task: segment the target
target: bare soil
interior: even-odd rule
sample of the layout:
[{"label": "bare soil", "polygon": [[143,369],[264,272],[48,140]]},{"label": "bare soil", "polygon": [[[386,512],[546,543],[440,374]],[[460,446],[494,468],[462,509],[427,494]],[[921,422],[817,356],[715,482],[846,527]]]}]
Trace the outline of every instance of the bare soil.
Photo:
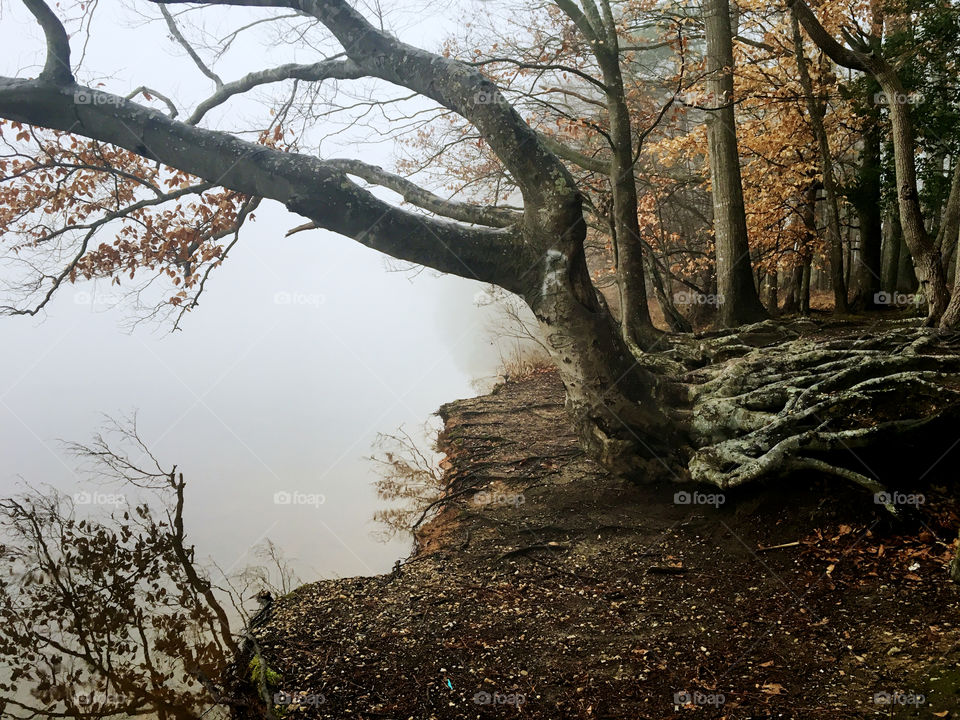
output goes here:
[{"label": "bare soil", "polygon": [[916,461],[916,477],[905,478],[901,493],[922,493],[924,501],[908,521],[895,524],[863,489],[812,475],[778,487],[753,487],[716,498],[717,489],[654,485],[611,477],[581,453],[563,408],[564,390],[554,373],[546,372],[498,387],[490,395],[448,404],[440,410],[452,502],[420,532],[421,551],[392,575],[324,581],[306,585],[275,602],[269,620],[255,631],[266,663],[277,675],[272,691],[313,696],[312,704],[287,704],[283,695],[274,710],[281,717],[414,720],[521,717],[535,719],[797,718],[960,718],[960,589],[949,580],[946,568],[960,521],[957,501],[946,489],[956,487],[955,462]]}]

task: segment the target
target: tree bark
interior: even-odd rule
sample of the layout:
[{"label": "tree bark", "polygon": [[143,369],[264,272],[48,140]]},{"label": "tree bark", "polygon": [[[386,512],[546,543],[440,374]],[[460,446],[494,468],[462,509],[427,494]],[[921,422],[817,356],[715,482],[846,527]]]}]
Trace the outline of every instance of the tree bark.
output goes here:
[{"label": "tree bark", "polygon": [[848,313],[847,284],[844,277],[843,247],[838,195],[829,140],[824,123],[826,109],[821,99],[815,96],[813,87],[803,49],[803,42],[797,15],[792,14],[794,53],[801,85],[804,94],[812,132],[817,143],[820,161],[822,182],[825,192],[827,223],[827,236],[835,311],[841,313]]},{"label": "tree bark", "polygon": [[883,241],[881,199],[881,135],[874,117],[870,117],[864,132],[856,185],[851,194],[857,215],[859,228],[859,252],[854,271],[854,291],[853,306],[860,311],[874,308],[876,295],[881,289],[882,257],[881,253]]},{"label": "tree bark", "polygon": [[585,3],[583,12],[570,0],[557,0],[557,4],[574,23],[589,44],[602,74],[609,122],[609,137],[612,153],[609,174],[613,203],[614,242],[618,245],[616,249],[621,331],[628,344],[641,349],[655,344],[658,334],[652,324],[648,303],[638,212],[638,194],[634,169],[634,141],[630,110],[627,104],[620,62],[619,39],[611,13],[602,18],[594,3]]},{"label": "tree bark", "polygon": [[707,93],[716,105],[708,109],[706,122],[713,206],[719,313],[720,323],[727,328],[764,319],[768,316],[759,298],[752,274],[735,122],[732,33],[729,0],[705,0],[703,7],[707,52]]},{"label": "tree bark", "polygon": [[[956,161],[948,200],[942,216],[940,228],[936,242],[939,248],[950,246],[956,250],[960,235],[960,161]],[[954,286],[950,302],[941,321],[941,328],[955,330],[960,328],[960,284],[957,280],[960,276],[960,252],[956,252],[954,260]]]},{"label": "tree bark", "polygon": [[582,252],[567,254],[552,250],[547,254],[540,272],[541,284],[530,288],[524,296],[539,321],[550,355],[557,367],[567,393],[567,405],[587,452],[609,469],[621,473],[659,474],[658,462],[677,453],[678,441],[674,424],[664,415],[657,377],[640,364],[622,337],[617,326],[598,300]]},{"label": "tree bark", "polygon": [[882,290],[886,292],[891,292],[897,289],[897,281],[900,264],[900,258],[902,239],[896,212],[889,210],[884,213],[883,230]]}]

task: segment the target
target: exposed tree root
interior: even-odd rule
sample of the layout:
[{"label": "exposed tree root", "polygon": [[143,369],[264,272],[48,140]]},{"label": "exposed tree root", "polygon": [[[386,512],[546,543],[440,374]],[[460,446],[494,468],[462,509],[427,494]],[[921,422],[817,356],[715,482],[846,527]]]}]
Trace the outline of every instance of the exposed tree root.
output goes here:
[{"label": "exposed tree root", "polygon": [[[853,331],[828,339],[803,339],[797,329],[765,322],[734,333],[701,341],[697,350],[709,364],[686,374],[689,405],[678,410],[676,417],[686,423],[692,447],[686,470],[690,480],[727,488],[804,471],[828,474],[859,484],[876,495],[886,491],[882,480],[859,455],[902,445],[921,448],[943,438],[942,429],[960,418],[960,356],[952,345],[957,337],[903,323],[859,338]],[[927,463],[916,463],[921,473],[938,458],[932,456]],[[688,363],[697,352],[681,351]],[[892,513],[897,511],[891,503],[883,502]]]}]

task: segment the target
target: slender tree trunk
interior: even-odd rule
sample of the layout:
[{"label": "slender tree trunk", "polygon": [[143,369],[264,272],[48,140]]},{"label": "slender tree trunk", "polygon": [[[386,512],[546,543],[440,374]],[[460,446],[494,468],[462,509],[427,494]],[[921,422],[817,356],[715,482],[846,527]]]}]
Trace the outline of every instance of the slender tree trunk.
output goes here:
[{"label": "slender tree trunk", "polygon": [[770,316],[775,318],[779,313],[779,297],[778,274],[776,270],[772,270],[767,272],[764,283],[765,294],[764,303]]},{"label": "slender tree trunk", "polygon": [[883,231],[881,209],[881,138],[879,128],[874,119],[870,118],[863,134],[863,146],[861,150],[857,181],[852,196],[859,224],[859,252],[854,271],[854,289],[853,306],[860,311],[875,307],[875,298],[881,287]]},{"label": "slender tree trunk", "polygon": [[801,289],[800,296],[800,314],[806,316],[810,314],[810,292],[812,268],[812,259],[808,256],[805,260],[802,271]]},{"label": "slender tree trunk", "polygon": [[658,303],[666,321],[671,331],[687,333],[692,332],[693,328],[690,322],[680,312],[670,293],[670,288],[665,286],[665,281],[660,271],[658,259],[654,255],[651,248],[648,258]]},{"label": "slender tree trunk", "polygon": [[900,221],[905,242],[910,251],[919,288],[926,298],[928,305],[927,325],[935,325],[940,321],[949,301],[945,275],[939,252],[925,227],[918,191],[915,156],[916,146],[907,93],[894,70],[885,66],[876,76],[887,98],[890,112],[891,131],[894,154]]},{"label": "slender tree trunk", "polygon": [[788,277],[785,290],[782,311],[783,315],[791,315],[800,312],[800,296],[803,272],[803,262],[801,261],[788,271]]},{"label": "slender tree trunk", "polygon": [[716,105],[707,112],[707,133],[714,217],[718,294],[720,298],[720,324],[730,327],[763,319],[768,316],[760,301],[752,276],[735,122],[732,35],[729,0],[705,0],[703,7],[707,47],[707,93]]},{"label": "slender tree trunk", "polygon": [[960,543],[950,565],[950,577],[955,582],[960,583]]},{"label": "slender tree trunk", "polygon": [[794,50],[800,81],[804,94],[812,131],[818,146],[820,161],[822,181],[826,197],[827,223],[827,234],[832,285],[834,296],[835,311],[841,313],[849,312],[843,262],[843,247],[838,196],[829,139],[824,125],[825,109],[822,100],[815,96],[803,48],[803,42],[798,19],[794,13],[792,19]]},{"label": "slender tree trunk", "polygon": [[900,263],[900,256],[902,240],[897,214],[889,209],[885,214],[883,231],[884,241],[882,268],[882,291],[891,292],[897,289],[897,282]]},{"label": "slender tree trunk", "polygon": [[[952,247],[956,250],[960,231],[960,160],[956,160],[948,200],[943,213],[936,243],[939,248]],[[954,285],[950,302],[941,321],[941,327],[947,329],[960,329],[960,282],[956,282],[960,275],[960,252],[956,252],[954,271]]]},{"label": "slender tree trunk", "polygon": [[638,194],[635,175],[635,157],[634,134],[620,64],[619,40],[612,13],[606,11],[601,18],[596,5],[590,4],[585,15],[571,2],[559,2],[560,7],[577,26],[589,43],[603,75],[609,123],[609,136],[612,152],[609,175],[613,200],[614,241],[617,245],[617,273],[621,319],[621,332],[628,345],[635,353],[654,344],[659,336],[652,323],[648,303],[643,254],[638,215]]},{"label": "slender tree trunk", "polygon": [[912,294],[917,290],[918,286],[917,276],[912,256],[902,231],[899,237],[900,244],[899,263],[895,291],[906,294]]},{"label": "slender tree trunk", "polygon": [[[919,197],[916,169],[916,146],[914,130],[909,108],[910,98],[894,66],[879,53],[872,50],[868,53],[848,49],[836,41],[824,28],[803,0],[786,0],[795,16],[800,19],[809,35],[836,62],[846,67],[870,73],[879,84],[887,100],[890,118],[898,203],[903,236],[912,256],[917,279],[928,306],[926,325],[933,326],[939,322],[949,300],[941,258],[933,240],[926,229]],[[872,22],[876,25],[878,18],[876,13]]]}]

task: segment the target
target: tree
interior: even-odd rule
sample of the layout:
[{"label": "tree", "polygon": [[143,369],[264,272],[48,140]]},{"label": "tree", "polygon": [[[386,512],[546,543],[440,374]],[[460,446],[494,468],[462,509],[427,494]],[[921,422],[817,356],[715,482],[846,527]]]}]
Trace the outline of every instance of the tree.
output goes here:
[{"label": "tree", "polygon": [[[668,477],[729,487],[799,472],[827,473],[878,492],[883,484],[844,454],[880,449],[903,435],[920,444],[935,442],[960,412],[960,393],[942,382],[960,370],[958,359],[916,328],[899,327],[864,341],[850,336],[820,345],[789,329],[765,324],[701,339],[665,337],[662,352],[645,351],[629,342],[594,283],[586,259],[586,193],[568,166],[581,160],[536,131],[478,67],[408,45],[374,24],[343,0],[210,0],[193,4],[228,15],[233,4],[261,9],[274,21],[290,13],[339,47],[330,57],[255,71],[225,83],[187,42],[185,47],[215,88],[183,121],[134,99],[77,85],[71,70],[70,44],[62,22],[42,0],[24,0],[47,36],[47,61],[38,78],[0,78],[0,116],[11,120],[17,155],[1,167],[5,183],[3,228],[28,260],[24,299],[7,307],[8,313],[31,314],[40,311],[59,286],[78,277],[119,277],[146,268],[169,276],[177,290],[170,302],[177,308],[193,308],[208,271],[219,266],[261,198],[273,200],[311,222],[296,229],[326,228],[396,258],[495,285],[521,297],[534,314],[567,393],[567,403],[587,450],[605,465],[636,478]],[[432,101],[441,114],[458,116],[472,125],[475,143],[494,156],[522,200],[522,209],[445,198],[409,179],[354,159],[324,159],[300,147],[285,125],[294,105],[328,80],[352,81],[368,77]],[[285,82],[291,91],[255,143],[240,139],[239,133],[203,127],[206,113],[246,91]],[[717,282],[735,320],[762,315],[740,230],[735,239],[718,237],[725,259],[742,263],[734,276],[721,266]],[[726,158],[711,161],[728,181],[740,161],[734,145],[733,108],[728,100],[715,114]],[[730,99],[728,51],[720,48],[712,62],[719,93]],[[398,192],[414,210],[388,203],[360,185],[354,178]],[[726,3],[709,19],[722,45],[730,43]],[[121,227],[115,242],[95,244],[96,232],[112,223]],[[615,27],[600,11],[585,31]],[[168,20],[180,0],[159,3]],[[161,97],[154,91],[144,91],[145,103]],[[742,209],[728,216],[742,225]],[[807,247],[794,250],[806,260]]]},{"label": "tree", "polygon": [[803,0],[787,0],[799,21],[815,43],[837,63],[843,67],[868,73],[875,78],[885,94],[889,108],[897,187],[897,196],[903,237],[911,253],[918,281],[928,303],[928,324],[949,327],[950,318],[945,326],[941,320],[950,299],[946,284],[946,278],[937,244],[927,230],[917,182],[916,155],[916,135],[906,88],[895,66],[884,57],[879,37],[861,30],[859,39],[853,35],[854,30],[843,30],[846,46],[837,41],[824,27]]},{"label": "tree", "polygon": [[[250,620],[243,608],[243,599],[272,586],[264,568],[232,578],[205,569],[187,540],[183,517],[186,485],[181,472],[163,468],[138,436],[134,420],[112,424],[88,446],[72,445],[73,453],[91,463],[91,474],[97,483],[119,483],[123,493],[99,493],[119,506],[108,518],[79,515],[73,501],[55,492],[34,492],[0,501],[0,526],[6,541],[0,548],[0,645],[6,677],[0,684],[0,708],[5,718],[122,718],[146,716],[167,720],[193,720],[225,716],[211,711],[249,704],[228,692],[229,671],[242,647],[237,620]],[[164,511],[160,518],[148,502],[127,503],[127,491],[140,489],[159,496]],[[280,584],[289,584],[290,576],[280,560]]]},{"label": "tree", "polygon": [[812,129],[818,144],[822,183],[826,195],[828,240],[831,277],[834,295],[834,307],[837,312],[848,312],[848,302],[843,263],[843,252],[841,224],[838,194],[829,139],[824,123],[826,111],[823,101],[814,94],[813,85],[807,65],[799,23],[794,14],[793,21],[793,39],[798,73],[805,100]]},{"label": "tree", "polygon": [[717,271],[721,321],[727,328],[763,319],[767,315],[760,301],[752,276],[735,121],[733,69],[733,37],[728,0],[706,0],[703,5],[707,47],[707,93],[716,105],[707,112],[707,126],[716,246]]}]

